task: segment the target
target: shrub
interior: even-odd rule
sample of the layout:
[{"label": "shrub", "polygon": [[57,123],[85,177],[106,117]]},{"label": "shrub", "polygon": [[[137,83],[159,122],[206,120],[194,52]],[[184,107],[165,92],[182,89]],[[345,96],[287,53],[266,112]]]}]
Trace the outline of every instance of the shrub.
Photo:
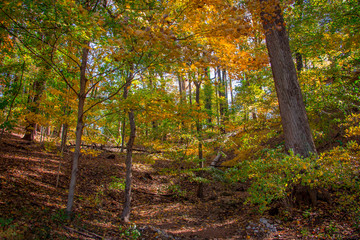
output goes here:
[{"label": "shrub", "polygon": [[348,195],[346,198],[354,204],[358,198],[360,187],[358,172],[359,162],[359,145],[355,142],[350,142],[344,147],[337,147],[327,152],[307,158],[303,158],[291,152],[288,156],[277,149],[271,150],[266,150],[263,157],[255,160],[247,160],[240,163],[234,168],[227,171],[227,177],[234,181],[246,181],[250,180],[252,186],[248,189],[249,195],[245,203],[257,205],[260,212],[267,210],[269,204],[274,200],[283,199],[291,201],[291,193],[295,186],[300,185],[307,186],[313,189],[318,188],[345,189],[350,190],[343,194],[352,195],[351,199]]}]

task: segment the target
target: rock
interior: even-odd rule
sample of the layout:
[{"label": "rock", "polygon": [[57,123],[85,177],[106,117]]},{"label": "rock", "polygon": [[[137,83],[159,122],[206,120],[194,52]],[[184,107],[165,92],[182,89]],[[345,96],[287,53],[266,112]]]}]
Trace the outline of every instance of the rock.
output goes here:
[{"label": "rock", "polygon": [[263,218],[260,218],[259,222],[260,220],[260,223],[267,224],[268,223],[267,219]]}]

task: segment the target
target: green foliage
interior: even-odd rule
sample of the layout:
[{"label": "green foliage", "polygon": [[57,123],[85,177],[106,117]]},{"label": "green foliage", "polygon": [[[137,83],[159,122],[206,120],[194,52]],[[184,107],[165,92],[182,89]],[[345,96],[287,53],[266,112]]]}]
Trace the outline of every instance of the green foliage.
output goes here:
[{"label": "green foliage", "polygon": [[141,232],[138,230],[136,225],[134,224],[133,224],[126,228],[121,227],[123,226],[118,227],[121,232],[120,237],[127,239],[136,240],[134,239],[139,239],[141,236]]},{"label": "green foliage", "polygon": [[125,190],[125,180],[123,179],[118,178],[115,176],[111,176],[112,182],[109,183],[109,189],[112,190],[121,190],[121,191]]},{"label": "green foliage", "polygon": [[10,130],[14,129],[14,128],[16,125],[16,120],[10,120],[6,121],[1,124],[0,125],[0,129]]},{"label": "green foliage", "polygon": [[55,213],[51,215],[51,218],[52,220],[61,224],[65,223],[69,218],[67,214],[66,213],[65,209],[61,209],[55,212]]},{"label": "green foliage", "polygon": [[13,219],[11,218],[6,218],[0,217],[0,225],[1,227],[5,227],[9,225],[13,222]]},{"label": "green foliage", "polygon": [[310,218],[311,214],[311,208],[309,209],[304,211],[303,213],[303,217],[306,218]]},{"label": "green foliage", "polygon": [[50,152],[54,152],[57,148],[55,140],[51,141],[48,141],[44,142],[44,145],[45,151]]},{"label": "green foliage", "polygon": [[191,182],[202,183],[208,183],[212,182],[208,179],[203,177],[196,176],[198,177],[194,177],[190,179]]},{"label": "green foliage", "polygon": [[18,231],[15,227],[9,227],[4,230],[0,230],[0,238],[2,239],[6,239],[19,240],[24,239],[24,237],[23,233]]},{"label": "green foliage", "polygon": [[185,197],[187,195],[187,191],[182,189],[182,188],[179,184],[175,184],[172,182],[170,183],[172,184],[167,187],[167,191],[179,198]]},{"label": "green foliage", "polygon": [[299,184],[313,188],[330,188],[335,189],[346,188],[354,190],[354,196],[349,199],[349,195],[345,196],[353,205],[356,201],[356,196],[359,196],[360,183],[354,174],[359,163],[358,157],[359,145],[354,142],[350,142],[344,147],[337,147],[318,156],[314,155],[308,158],[303,158],[292,153],[288,155],[273,149],[267,151],[264,157],[254,160],[247,160],[242,162],[235,168],[227,171],[227,176],[233,181],[251,181],[251,185],[248,190],[249,196],[246,202],[253,205],[257,205],[260,212],[265,211],[270,203],[275,200],[284,199],[292,201],[291,193],[294,187]]}]

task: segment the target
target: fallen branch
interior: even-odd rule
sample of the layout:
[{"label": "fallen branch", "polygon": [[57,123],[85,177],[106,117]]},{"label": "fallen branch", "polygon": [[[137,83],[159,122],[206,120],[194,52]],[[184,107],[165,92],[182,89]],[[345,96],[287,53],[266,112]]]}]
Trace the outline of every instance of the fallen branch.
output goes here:
[{"label": "fallen branch", "polygon": [[226,144],[230,139],[232,137],[238,134],[238,131],[234,131],[236,132],[229,133],[225,135],[226,139],[224,140],[222,145],[220,147],[218,151],[218,154],[217,155],[211,163],[210,166],[213,167],[223,167],[220,165],[218,165],[218,163],[221,159],[223,155],[225,155],[226,154],[222,152],[222,151],[224,144]]},{"label": "fallen branch", "polygon": [[12,143],[3,142],[3,144],[7,146],[12,147],[19,149],[26,150],[30,150],[28,149],[27,148],[20,145],[10,144]]},{"label": "fallen branch", "polygon": [[92,232],[90,232],[90,231],[79,227],[79,229],[80,229],[85,232],[98,238],[103,239],[103,237]]},{"label": "fallen branch", "polygon": [[[153,151],[144,149],[136,148],[132,148],[133,151],[144,152],[152,154],[157,153],[163,153],[163,151]],[[119,146],[112,146],[108,147],[104,147],[108,149],[114,148],[117,149],[115,148],[120,148],[120,149],[123,147]],[[127,150],[127,148],[125,147],[122,149]]]},{"label": "fallen branch", "polygon": [[[95,149],[103,150],[107,150],[111,152],[113,152],[109,149],[122,149],[127,150],[127,148],[125,146],[124,148],[120,146],[111,146],[101,145],[99,146],[95,144],[82,144],[81,147],[85,147]],[[151,154],[159,153],[163,153],[163,151],[153,151],[144,149],[136,148],[132,148],[133,151],[143,152]],[[70,148],[75,147],[75,144],[70,144],[68,147]]]},{"label": "fallen branch", "polygon": [[90,232],[86,230],[85,230],[86,232],[81,231],[65,226],[63,228],[69,231],[71,231],[79,234],[86,237],[94,239],[100,239],[100,240],[104,238],[94,233]]},{"label": "fallen branch", "polygon": [[211,163],[210,166],[213,167],[218,167],[217,164],[220,160],[222,156],[224,153],[220,150],[219,150],[217,155]]},{"label": "fallen branch", "polygon": [[171,197],[175,195],[173,194],[163,194],[148,192],[137,189],[134,189],[134,191],[140,192],[140,193],[152,195],[162,197]]}]

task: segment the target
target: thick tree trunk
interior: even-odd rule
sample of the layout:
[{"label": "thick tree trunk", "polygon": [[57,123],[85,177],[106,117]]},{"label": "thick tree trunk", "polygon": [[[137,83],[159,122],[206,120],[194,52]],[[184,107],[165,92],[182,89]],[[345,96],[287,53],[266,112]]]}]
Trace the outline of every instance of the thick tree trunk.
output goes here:
[{"label": "thick tree trunk", "polygon": [[[29,111],[35,114],[37,114],[39,111],[40,98],[44,90],[45,86],[46,79],[48,68],[45,68],[40,74],[38,78],[34,81],[33,86],[34,95],[33,96],[29,96],[28,102],[29,106],[30,104]],[[28,119],[27,117],[26,121],[25,132],[25,136],[24,134],[23,139],[29,141],[33,141],[35,136],[36,130],[36,123],[34,119]],[[30,93],[28,94],[31,94],[31,90]]]},{"label": "thick tree trunk", "polygon": [[180,74],[178,77],[179,92],[181,105],[182,104],[186,101],[186,93],[185,82],[183,78],[182,78]]},{"label": "thick tree trunk", "polygon": [[28,122],[25,128],[25,136],[24,134],[23,139],[29,141],[33,141],[35,137],[35,129],[36,123],[32,122],[32,120],[27,119],[27,123]]},{"label": "thick tree trunk", "polygon": [[[84,124],[83,119],[84,107],[86,96],[86,81],[87,83],[86,75],[86,71],[88,58],[89,48],[85,46],[82,50],[82,60],[80,70],[80,91],[78,95],[78,112],[76,132],[76,140],[75,151],[73,157],[71,177],[68,196],[67,207],[66,211],[69,216],[72,212],[72,210],[74,201],[74,197],[78,167],[78,162],[80,157],[80,153]],[[87,42],[86,45],[89,46],[89,42]]]},{"label": "thick tree trunk", "polygon": [[[261,5],[261,16],[266,38],[266,43],[269,54],[272,71],[279,103],[281,119],[285,138],[285,147],[287,151],[293,150],[295,154],[299,154],[305,158],[316,151],[308,121],[302,96],[300,87],[297,78],[295,66],[291,54],[288,37],[280,6],[278,0],[259,0]],[[273,11],[268,9],[274,9]]]}]

